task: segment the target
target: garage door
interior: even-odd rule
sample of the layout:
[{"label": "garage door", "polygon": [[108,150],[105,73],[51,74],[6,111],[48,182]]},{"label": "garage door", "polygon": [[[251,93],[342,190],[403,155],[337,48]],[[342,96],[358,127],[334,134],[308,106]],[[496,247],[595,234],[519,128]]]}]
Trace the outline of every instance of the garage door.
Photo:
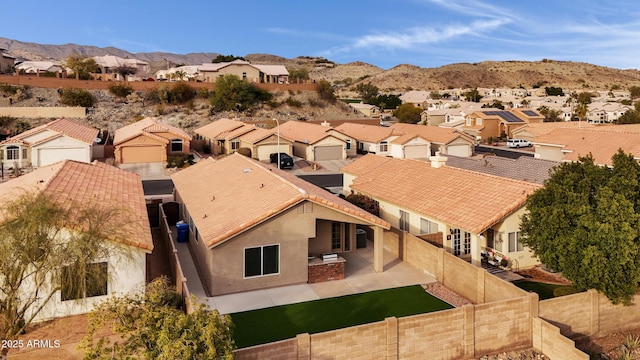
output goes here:
[{"label": "garage door", "polygon": [[315,161],[330,160],[339,160],[343,159],[343,145],[337,145],[335,146],[319,146],[315,147]]},{"label": "garage door", "polygon": [[[258,146],[257,151],[258,160],[263,161],[270,161],[270,154],[273,153],[277,153],[278,151],[278,145],[260,145],[262,146]],[[280,152],[285,153],[291,155],[290,149],[288,145],[282,144],[280,146]]]},{"label": "garage door", "polygon": [[86,153],[86,149],[82,148],[39,148],[38,151],[38,166],[45,166],[56,162],[61,161],[66,159],[79,161],[86,162],[88,161]]},{"label": "garage door", "polygon": [[124,164],[127,163],[134,163],[157,162],[162,162],[164,153],[164,147],[160,146],[152,146],[136,147],[131,146],[122,148],[121,147],[122,157],[120,162]]},{"label": "garage door", "polygon": [[404,157],[407,159],[428,158],[429,155],[428,150],[428,146],[426,145],[409,145],[404,147]]},{"label": "garage door", "polygon": [[450,155],[464,157],[468,157],[471,155],[470,152],[470,146],[466,145],[453,145],[447,147],[447,154]]}]

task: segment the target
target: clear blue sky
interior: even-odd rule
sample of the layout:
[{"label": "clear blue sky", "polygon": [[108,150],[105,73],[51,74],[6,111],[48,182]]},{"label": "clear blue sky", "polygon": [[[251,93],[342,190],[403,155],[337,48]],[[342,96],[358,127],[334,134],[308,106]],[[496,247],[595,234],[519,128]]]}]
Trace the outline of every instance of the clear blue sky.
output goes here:
[{"label": "clear blue sky", "polygon": [[104,47],[111,46],[134,52],[162,51],[183,54],[194,52],[211,52],[241,56],[256,53],[266,53],[291,58],[299,56],[322,56],[339,63],[361,61],[387,69],[400,64],[411,64],[423,67],[437,67],[451,63],[511,60],[537,61],[545,58],[549,59],[586,62],[621,69],[640,68],[640,8],[635,0],[580,0],[500,0],[488,1],[466,0],[314,0],[164,1],[113,1],[61,0],[53,2],[26,1],[3,7],[0,36],[15,40],[45,44],[62,44],[71,43]]}]

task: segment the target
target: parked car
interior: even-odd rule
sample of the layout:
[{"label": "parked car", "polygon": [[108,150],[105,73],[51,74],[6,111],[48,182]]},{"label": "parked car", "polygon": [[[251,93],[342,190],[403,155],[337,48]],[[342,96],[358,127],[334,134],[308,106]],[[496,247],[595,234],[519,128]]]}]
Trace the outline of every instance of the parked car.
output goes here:
[{"label": "parked car", "polygon": [[508,139],[507,142],[507,146],[511,148],[514,148],[529,147],[533,145],[528,141],[523,139]]},{"label": "parked car", "polygon": [[[285,153],[280,153],[280,169],[290,169],[292,168],[294,163],[292,157],[289,155]],[[277,163],[278,161],[278,153],[273,153],[271,154],[270,155],[270,162],[273,163]]]}]

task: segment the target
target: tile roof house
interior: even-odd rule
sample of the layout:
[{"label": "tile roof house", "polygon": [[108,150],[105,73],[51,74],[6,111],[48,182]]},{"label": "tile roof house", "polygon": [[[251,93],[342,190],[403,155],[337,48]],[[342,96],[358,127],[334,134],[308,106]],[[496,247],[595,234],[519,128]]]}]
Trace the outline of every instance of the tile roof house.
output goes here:
[{"label": "tile roof house", "polygon": [[[87,313],[93,310],[94,305],[107,299],[112,294],[122,294],[132,291],[139,291],[146,283],[146,257],[153,249],[153,245],[142,185],[139,176],[99,162],[86,163],[70,160],[66,160],[45,166],[19,177],[0,184],[0,203],[11,201],[25,192],[37,192],[50,196],[63,207],[71,207],[88,202],[94,205],[106,205],[108,209],[122,209],[120,217],[116,219],[120,224],[118,233],[107,243],[108,257],[99,260],[106,274],[102,292],[84,299],[62,299],[62,294],[57,295],[49,302],[38,316],[37,320],[46,320],[59,317]],[[74,224],[65,224],[70,231],[77,231]]]},{"label": "tile roof house", "polygon": [[620,149],[633,155],[636,159],[640,160],[640,130],[637,126],[619,125],[609,125],[589,128],[558,128],[544,135],[539,136],[532,141],[536,158],[557,161],[577,161],[580,157],[592,154],[595,164],[606,165],[612,165],[612,156]]},{"label": "tile roof house", "polygon": [[398,144],[404,146],[405,150],[405,158],[411,158],[411,156],[406,156],[407,148],[411,144],[419,145],[421,144],[415,140],[419,138],[426,140],[430,145],[427,153],[427,157],[438,152],[444,155],[452,155],[465,157],[473,155],[473,149],[476,143],[475,139],[471,136],[463,132],[450,128],[445,128],[412,124],[396,123],[390,127],[405,134],[392,141],[392,146]]},{"label": "tile roof house", "polygon": [[[346,159],[349,151],[353,149],[351,137],[327,126],[313,124],[300,121],[287,121],[278,126],[281,136],[293,141],[293,155],[297,156],[310,161],[335,160],[339,160]],[[356,144],[354,139],[353,144]]]},{"label": "tile roof house", "polygon": [[543,123],[544,117],[535,110],[528,108],[517,108],[519,109],[501,110],[478,110],[466,116],[464,125],[462,130],[483,141],[486,141],[490,138],[506,137],[513,138],[512,130],[525,124],[538,123]]},{"label": "tile roof house", "polygon": [[357,103],[349,103],[349,106],[354,109],[354,113],[356,111],[368,117],[377,118],[379,118],[381,114],[380,108],[378,106],[369,104]]},{"label": "tile roof house", "polygon": [[165,162],[168,155],[189,154],[191,138],[185,131],[176,127],[163,123],[160,119],[152,117],[148,117],[116,130],[114,137],[115,153],[116,162],[120,164],[135,163]]},{"label": "tile roof house", "polygon": [[51,61],[24,61],[19,63],[15,67],[16,69],[27,74],[31,74],[46,73],[46,72],[53,73],[65,73],[66,71],[63,66],[60,65]]},{"label": "tile roof house", "polygon": [[383,230],[389,228],[389,223],[316,186],[287,173],[238,154],[234,154],[217,160],[208,158],[171,176],[175,186],[175,200],[181,204],[181,217],[189,226],[189,244],[209,294],[217,295],[310,282],[310,263],[323,262],[317,258],[322,254],[348,252],[356,249],[355,225],[368,226],[374,230],[374,267],[376,271],[382,271]]},{"label": "tile roof house", "polygon": [[390,143],[395,139],[404,134],[403,133],[390,127],[352,123],[345,122],[334,128],[338,131],[345,134],[354,139],[355,138],[357,150],[361,152],[368,152],[386,156],[391,155],[392,149]]},{"label": "tile roof house", "polygon": [[278,144],[278,135],[276,130],[259,128],[252,124],[248,124],[241,121],[223,118],[214,121],[195,130],[195,132],[205,140],[207,145],[214,155],[227,154],[231,154],[241,148],[247,148],[251,150],[251,157],[261,161],[269,161],[271,153],[283,152],[292,155],[292,141],[280,136],[279,145]]},{"label": "tile roof house", "polygon": [[198,67],[199,74],[198,79],[207,82],[215,82],[217,78],[226,75],[234,75],[243,80],[259,83],[287,83],[289,74],[284,65],[263,65],[253,64],[244,60],[237,59],[231,62],[211,63],[205,63]]},{"label": "tile roof house", "polygon": [[[112,55],[105,55],[103,56],[94,56],[93,58],[99,67],[99,71],[97,75],[103,81],[111,80],[122,81],[141,81],[149,76],[149,63],[141,60],[125,58]],[[122,77],[122,75],[118,73],[118,69],[123,67],[130,68],[135,70],[134,74],[129,74],[126,79]]]},{"label": "tile roof house", "polygon": [[539,263],[530,251],[519,243],[519,221],[525,210],[526,197],[541,185],[452,167],[445,165],[446,159],[438,155],[431,157],[431,163],[422,161],[387,158],[371,155],[366,155],[343,167],[345,193],[355,192],[366,195],[378,201],[380,206],[380,216],[397,228],[415,235],[429,235],[431,239],[441,244],[446,251],[480,265],[482,253],[488,248],[493,249],[508,258],[512,267],[517,268],[529,267]]},{"label": "tile roof house", "polygon": [[525,124],[512,130],[512,138],[523,139],[533,141],[539,136],[547,134],[556,129],[590,128],[596,127],[595,125],[584,122],[566,121],[562,121],[558,122],[549,122]]},{"label": "tile roof house", "polygon": [[516,159],[512,159],[496,156],[486,156],[482,158],[457,157],[449,155],[446,162],[446,166],[469,170],[522,181],[530,182],[543,185],[544,181],[548,179],[556,166],[561,164],[556,161],[538,159],[528,156],[521,156]]},{"label": "tile roof house", "polygon": [[0,148],[3,153],[3,160],[8,167],[16,164],[19,169],[27,166],[39,167],[47,165],[66,159],[88,162],[93,161],[92,148],[100,130],[63,118],[61,118],[21,133],[0,142]]}]

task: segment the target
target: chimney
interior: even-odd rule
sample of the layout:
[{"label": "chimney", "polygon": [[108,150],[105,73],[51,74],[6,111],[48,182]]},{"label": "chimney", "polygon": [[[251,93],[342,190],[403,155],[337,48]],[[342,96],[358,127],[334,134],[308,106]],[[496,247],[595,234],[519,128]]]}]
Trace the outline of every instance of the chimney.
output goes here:
[{"label": "chimney", "polygon": [[325,120],[326,121],[323,121],[320,125],[324,126],[325,127],[330,127],[330,123]]},{"label": "chimney", "polygon": [[440,151],[437,151],[434,156],[430,156],[429,159],[431,162],[431,167],[434,168],[439,168],[445,165],[447,160],[447,157],[441,156]]}]

